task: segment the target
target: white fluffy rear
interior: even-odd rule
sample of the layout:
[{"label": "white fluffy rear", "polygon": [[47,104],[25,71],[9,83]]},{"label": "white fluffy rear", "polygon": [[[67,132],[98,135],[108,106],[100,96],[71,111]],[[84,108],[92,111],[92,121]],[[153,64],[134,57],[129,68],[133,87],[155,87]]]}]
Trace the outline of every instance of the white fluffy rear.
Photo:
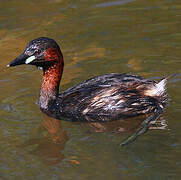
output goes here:
[{"label": "white fluffy rear", "polygon": [[166,89],[166,87],[167,79],[164,79],[162,80],[158,83],[152,86],[147,90],[144,92],[145,95],[150,96],[160,96],[165,93]]}]

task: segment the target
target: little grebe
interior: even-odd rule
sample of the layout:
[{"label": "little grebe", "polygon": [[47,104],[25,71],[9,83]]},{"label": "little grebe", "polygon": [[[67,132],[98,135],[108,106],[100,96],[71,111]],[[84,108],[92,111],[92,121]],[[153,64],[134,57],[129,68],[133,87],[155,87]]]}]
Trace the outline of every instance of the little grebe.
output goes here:
[{"label": "little grebe", "polygon": [[157,108],[164,109],[168,101],[165,87],[167,79],[166,78],[158,82],[146,79],[137,75],[125,74],[119,74],[113,73],[95,77],[87,80],[59,94],[59,85],[62,75],[64,63],[61,51],[57,43],[52,39],[45,37],[41,37],[29,42],[24,52],[8,65],[8,67],[24,64],[34,65],[43,69],[43,79],[38,103],[42,111],[52,117],[59,119],[65,118],[71,121],[96,121],[103,122],[145,114],[156,112]]}]

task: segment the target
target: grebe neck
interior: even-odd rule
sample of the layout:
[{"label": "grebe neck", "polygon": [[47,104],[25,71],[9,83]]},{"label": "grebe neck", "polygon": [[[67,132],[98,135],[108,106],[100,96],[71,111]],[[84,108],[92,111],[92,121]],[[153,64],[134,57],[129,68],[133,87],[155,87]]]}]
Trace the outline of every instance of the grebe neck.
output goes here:
[{"label": "grebe neck", "polygon": [[59,86],[62,75],[63,69],[63,61],[59,62],[57,62],[53,65],[48,68],[43,68],[43,73],[42,84],[40,92],[40,95],[38,103],[39,104],[41,109],[48,109],[49,104],[54,100],[55,100],[59,93]]}]

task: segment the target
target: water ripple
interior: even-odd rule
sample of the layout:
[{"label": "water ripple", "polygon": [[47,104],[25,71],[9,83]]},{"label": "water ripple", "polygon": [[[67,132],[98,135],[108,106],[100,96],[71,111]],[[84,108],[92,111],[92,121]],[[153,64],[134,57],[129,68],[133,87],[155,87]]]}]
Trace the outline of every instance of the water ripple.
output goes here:
[{"label": "water ripple", "polygon": [[121,0],[123,1],[118,1],[106,2],[94,5],[96,6],[94,7],[106,7],[118,5],[128,4],[126,3],[137,1],[135,0]]}]

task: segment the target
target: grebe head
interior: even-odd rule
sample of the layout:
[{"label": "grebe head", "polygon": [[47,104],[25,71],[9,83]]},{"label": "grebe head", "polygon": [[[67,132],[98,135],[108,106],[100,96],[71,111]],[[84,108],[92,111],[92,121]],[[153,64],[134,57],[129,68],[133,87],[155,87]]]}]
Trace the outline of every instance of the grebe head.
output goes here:
[{"label": "grebe head", "polygon": [[52,39],[45,37],[41,37],[31,41],[27,44],[26,48],[21,55],[20,54],[17,58],[7,65],[9,67],[23,64],[27,64],[34,65],[41,68],[46,69],[53,65],[57,63],[61,63],[63,66],[63,56],[59,47],[57,43]]}]

